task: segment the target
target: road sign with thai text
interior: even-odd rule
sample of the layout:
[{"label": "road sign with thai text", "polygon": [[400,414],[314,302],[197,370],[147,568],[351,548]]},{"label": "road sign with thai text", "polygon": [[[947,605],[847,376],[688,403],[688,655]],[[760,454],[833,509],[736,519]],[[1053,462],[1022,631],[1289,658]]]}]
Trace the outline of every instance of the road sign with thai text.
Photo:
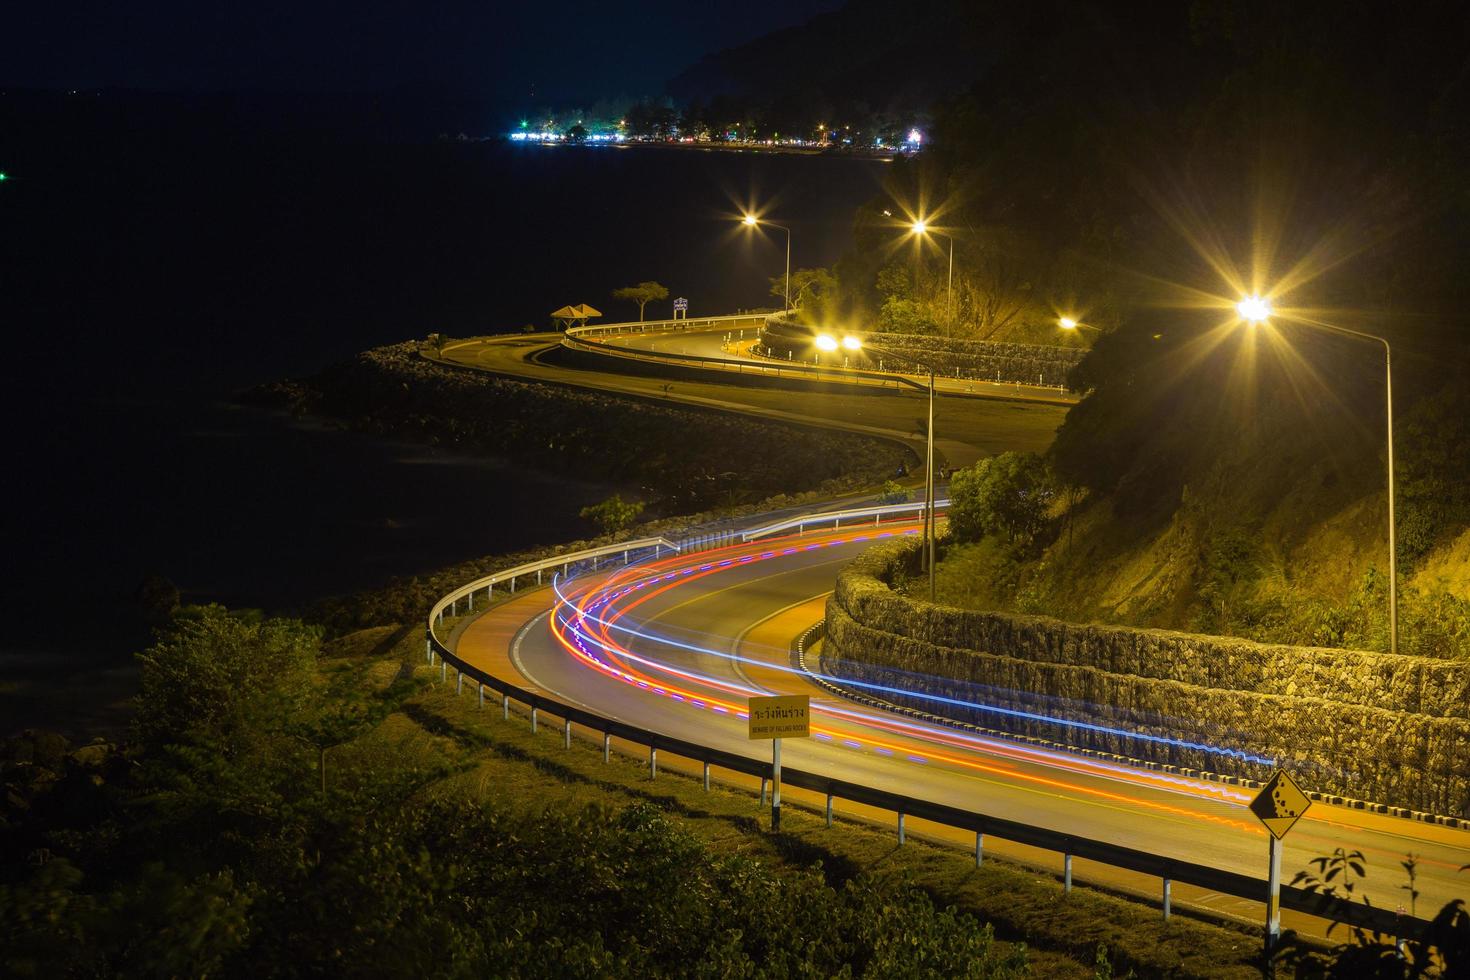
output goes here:
[{"label": "road sign with thai text", "polygon": [[676,311],[687,311],[689,302],[687,298],[680,297],[673,300],[673,309]]},{"label": "road sign with thai text", "polygon": [[1278,770],[1250,804],[1250,808],[1275,838],[1282,839],[1311,805],[1311,801],[1285,771]]},{"label": "road sign with thai text", "polygon": [[749,739],[775,739],[791,737],[807,737],[810,733],[810,698],[806,695],[750,697],[749,702]]}]

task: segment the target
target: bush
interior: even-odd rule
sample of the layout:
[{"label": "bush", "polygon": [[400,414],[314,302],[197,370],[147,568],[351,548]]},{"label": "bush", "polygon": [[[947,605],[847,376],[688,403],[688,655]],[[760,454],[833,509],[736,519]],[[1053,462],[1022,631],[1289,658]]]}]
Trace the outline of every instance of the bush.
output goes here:
[{"label": "bush", "polygon": [[951,503],[949,518],[951,534],[959,541],[975,541],[989,534],[1004,535],[1010,543],[1029,544],[1047,524],[1048,512],[1057,491],[1043,459],[1035,453],[1007,452],[995,457],[979,461],[975,466],[957,471],[951,479],[950,489]]},{"label": "bush", "polygon": [[214,739],[230,740],[286,716],[306,699],[321,639],[320,630],[295,620],[268,619],[263,621],[211,605],[183,609],[161,633],[156,643],[138,656],[141,686],[135,724],[144,740],[190,742]]},{"label": "bush", "polygon": [[645,506],[642,502],[624,501],[619,494],[615,494],[598,504],[582,508],[578,516],[594,522],[603,534],[614,534],[631,526],[643,511]]}]

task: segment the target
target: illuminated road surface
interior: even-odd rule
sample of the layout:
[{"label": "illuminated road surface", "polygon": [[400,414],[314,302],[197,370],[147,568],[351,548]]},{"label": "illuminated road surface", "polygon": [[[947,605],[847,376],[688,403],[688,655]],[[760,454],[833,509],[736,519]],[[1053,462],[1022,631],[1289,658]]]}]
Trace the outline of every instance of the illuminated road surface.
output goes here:
[{"label": "illuminated road surface", "polygon": [[[758,329],[751,327],[730,329],[724,327],[706,330],[621,334],[597,338],[620,346],[654,352],[748,361],[757,364],[772,364],[772,359],[754,357],[745,352],[750,339],[757,335]],[[937,388],[946,395],[970,395],[978,397],[1016,399],[1031,399],[1049,402],[1074,402],[1077,398],[1069,392],[1052,387],[948,378],[936,378]],[[851,367],[877,371],[879,362],[863,357],[851,360]],[[927,376],[907,375],[915,380],[924,381]],[[827,361],[827,366],[835,366],[836,362]],[[727,334],[732,342],[727,346]]]},{"label": "illuminated road surface", "polygon": [[[765,745],[747,741],[744,720],[734,713],[750,693],[807,693],[813,698],[813,739],[786,741],[782,764],[933,801],[1264,878],[1267,834],[1244,806],[1252,791],[1101,762],[997,739],[988,739],[866,708],[832,696],[789,667],[789,645],[795,636],[822,616],[822,602],[838,571],[879,533],[870,528],[777,539],[584,577],[571,582],[558,620],[573,626],[552,630],[552,590],[541,590],[494,608],[464,629],[457,651],[472,663],[552,696],[628,723],[756,758],[769,759]],[[1470,833],[1317,803],[1287,837],[1283,861],[1284,880],[1336,846],[1363,851],[1369,863],[1366,891],[1379,906],[1394,908],[1403,901],[1401,860],[1408,851],[1420,856],[1418,915],[1428,917],[1447,900],[1470,892],[1470,874],[1456,874],[1470,859]],[[1176,886],[1174,899],[1254,921],[1261,915],[1260,904]],[[1076,876],[1155,896],[1158,880],[1077,861]],[[1059,856],[989,840],[986,850],[1059,868]],[[972,843],[972,836],[911,821],[911,831]],[[1315,932],[1321,928],[1288,916],[1287,926]],[[848,811],[891,821],[893,816],[849,806]]]}]

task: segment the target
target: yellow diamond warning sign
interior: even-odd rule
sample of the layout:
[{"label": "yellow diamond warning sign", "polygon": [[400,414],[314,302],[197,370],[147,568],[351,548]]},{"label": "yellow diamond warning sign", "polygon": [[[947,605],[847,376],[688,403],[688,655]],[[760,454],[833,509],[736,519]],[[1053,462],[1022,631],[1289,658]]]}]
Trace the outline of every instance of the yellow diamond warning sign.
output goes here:
[{"label": "yellow diamond warning sign", "polygon": [[1248,806],[1275,838],[1282,839],[1311,805],[1311,801],[1285,771],[1277,771]]}]

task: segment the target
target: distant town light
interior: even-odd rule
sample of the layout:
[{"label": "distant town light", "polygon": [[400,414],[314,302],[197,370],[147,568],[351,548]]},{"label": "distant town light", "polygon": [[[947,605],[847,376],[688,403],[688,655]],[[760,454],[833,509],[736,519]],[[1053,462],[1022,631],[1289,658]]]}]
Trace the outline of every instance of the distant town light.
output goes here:
[{"label": "distant town light", "polygon": [[922,145],[923,137],[921,132],[915,128],[909,131],[907,141],[908,142],[916,146]]}]

